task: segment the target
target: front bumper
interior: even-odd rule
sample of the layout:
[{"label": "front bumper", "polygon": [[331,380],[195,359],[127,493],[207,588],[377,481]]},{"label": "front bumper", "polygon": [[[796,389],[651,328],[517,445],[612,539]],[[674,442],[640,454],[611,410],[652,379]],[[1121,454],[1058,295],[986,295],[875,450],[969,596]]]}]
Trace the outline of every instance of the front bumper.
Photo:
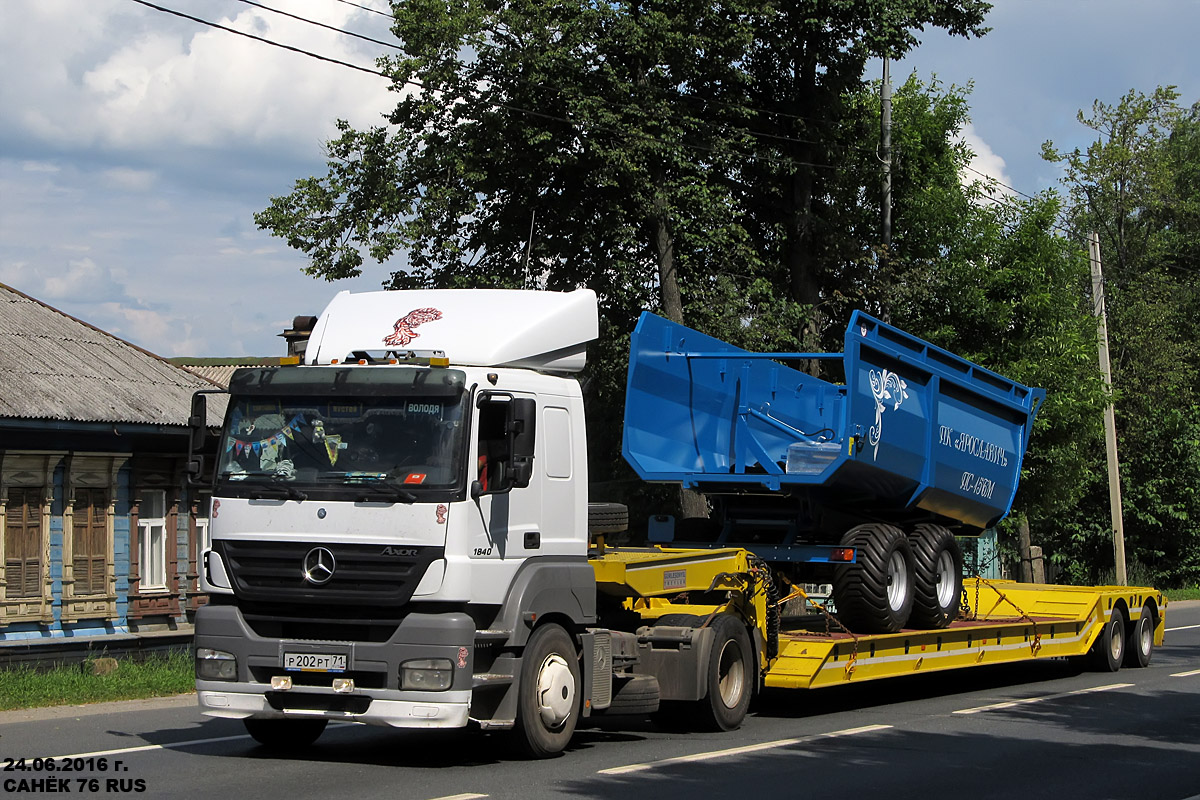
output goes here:
[{"label": "front bumper", "polygon": [[[321,718],[404,728],[453,728],[467,725],[471,702],[475,625],[468,615],[456,612],[437,614],[410,613],[384,642],[318,640],[258,635],[236,606],[212,605],[199,609],[196,620],[195,646],[231,653],[237,658],[237,679],[230,681],[196,679],[199,706],[204,715],[229,718]],[[443,691],[402,690],[399,685],[399,667],[405,660],[447,658],[454,666],[450,689]],[[346,671],[338,673],[289,672],[282,668],[284,652],[345,654]],[[349,678],[355,683],[352,691],[334,691],[334,678]],[[272,689],[272,677],[292,677],[292,689]]]}]

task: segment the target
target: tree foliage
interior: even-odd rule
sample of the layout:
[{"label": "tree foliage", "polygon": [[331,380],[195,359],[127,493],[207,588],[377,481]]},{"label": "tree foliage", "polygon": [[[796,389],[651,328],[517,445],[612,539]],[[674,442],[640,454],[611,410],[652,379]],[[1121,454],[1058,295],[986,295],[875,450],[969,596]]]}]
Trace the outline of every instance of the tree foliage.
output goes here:
[{"label": "tree foliage", "polygon": [[1087,579],[1106,563],[1100,387],[1082,236],[1100,229],[1106,254],[1118,408],[1128,468],[1129,538],[1136,556],[1171,581],[1195,580],[1200,558],[1195,529],[1200,417],[1190,391],[1200,359],[1188,325],[1200,309],[1195,273],[1200,254],[1200,114],[1178,108],[1170,88],[1095,106],[1079,119],[1100,137],[1086,152],[1060,153],[1049,142],[1043,152],[1066,167],[1068,193],[1020,200],[983,181],[961,180],[971,155],[958,135],[969,118],[968,89],[906,80],[894,97],[893,243],[879,247],[878,85],[863,76],[870,57],[904,55],[928,26],[964,36],[982,36],[988,4],[977,0],[716,0],[628,0],[599,4],[554,0],[407,0],[392,3],[400,55],[381,60],[398,98],[384,124],[360,131],[340,122],[324,176],[302,179],[255,217],[257,222],[309,256],[309,274],[330,279],[360,274],[370,260],[386,266],[388,287],[593,287],[601,298],[602,332],[585,375],[594,480],[621,482],[631,477],[618,458],[627,337],[640,310],[650,309],[747,348],[769,350],[835,349],[850,312],[860,307],[1020,381],[1047,388],[1017,505],[1071,576]]},{"label": "tree foliage", "polygon": [[[1097,101],[1089,114],[1079,112],[1079,121],[1098,135],[1085,151],[1059,152],[1050,141],[1043,148],[1043,157],[1063,164],[1070,205],[1067,217],[1073,238],[1081,246],[1091,232],[1099,234],[1105,282],[1121,470],[1127,561],[1144,566],[1150,577],[1167,585],[1195,583],[1200,576],[1200,408],[1195,399],[1196,374],[1200,366],[1200,344],[1192,332],[1200,307],[1200,203],[1196,180],[1200,173],[1200,131],[1197,108],[1181,109],[1174,87],[1159,87],[1148,95],[1133,89],[1113,105]],[[1080,579],[1096,579],[1112,562],[1106,472],[1101,466],[1077,514],[1064,517],[1055,529],[1064,561]]]}]

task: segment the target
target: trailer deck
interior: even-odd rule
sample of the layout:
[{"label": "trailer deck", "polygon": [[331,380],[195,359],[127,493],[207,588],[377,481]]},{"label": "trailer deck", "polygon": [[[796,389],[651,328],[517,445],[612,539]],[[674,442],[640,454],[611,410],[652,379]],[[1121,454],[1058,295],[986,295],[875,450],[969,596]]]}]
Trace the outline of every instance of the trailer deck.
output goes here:
[{"label": "trailer deck", "polygon": [[[763,687],[808,689],[950,669],[1087,655],[1117,611],[1131,625],[1150,613],[1154,647],[1163,643],[1167,599],[1158,590],[1142,587],[1089,587],[1030,584],[974,578],[963,582],[967,601],[959,617],[946,628],[927,630],[907,629],[891,634],[854,634],[843,628],[834,614],[823,613],[817,626],[783,618],[774,649],[767,646],[768,603],[754,555],[737,547],[706,550],[656,547],[648,548],[604,548],[591,559],[601,593],[624,598],[624,604],[650,624],[668,614],[684,614],[704,620],[736,610],[756,629]],[[730,592],[728,604],[711,604],[711,592]],[[709,602],[691,603],[692,593],[702,593]]]}]

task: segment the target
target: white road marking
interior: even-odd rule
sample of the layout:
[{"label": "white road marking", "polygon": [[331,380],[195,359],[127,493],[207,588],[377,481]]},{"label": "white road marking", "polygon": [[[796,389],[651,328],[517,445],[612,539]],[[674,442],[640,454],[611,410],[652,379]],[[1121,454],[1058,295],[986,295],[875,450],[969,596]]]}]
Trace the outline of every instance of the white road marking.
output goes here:
[{"label": "white road marking", "polygon": [[[249,734],[238,734],[229,736],[147,745],[91,752],[57,756],[52,757],[56,760],[67,759],[101,757],[124,754],[202,745],[251,738]],[[330,725],[328,729],[333,729],[350,726],[354,723],[341,722]]]},{"label": "white road marking", "polygon": [[1029,704],[1083,694],[1106,691],[1130,687],[1134,685],[1129,683],[1114,684],[1060,693],[999,703],[954,711],[953,714],[973,714],[987,711],[1004,709]]},{"label": "white road marking", "polygon": [[1166,628],[1164,632],[1171,632],[1187,630],[1200,628],[1200,624],[1195,625],[1190,625],[1171,628]]},{"label": "white road marking", "polygon": [[1198,675],[1200,675],[1200,669],[1171,674],[1171,677],[1188,677]]},{"label": "white road marking", "polygon": [[431,800],[478,800],[481,798],[486,798],[490,795],[477,793],[462,793],[453,795],[434,798]]},{"label": "white road marking", "polygon": [[779,740],[721,750],[664,759],[652,762],[634,764],[600,770],[597,774],[606,775],[616,775],[642,771],[664,766],[702,761],[768,750],[816,741],[890,729],[892,725],[871,725],[861,727],[803,737]]}]

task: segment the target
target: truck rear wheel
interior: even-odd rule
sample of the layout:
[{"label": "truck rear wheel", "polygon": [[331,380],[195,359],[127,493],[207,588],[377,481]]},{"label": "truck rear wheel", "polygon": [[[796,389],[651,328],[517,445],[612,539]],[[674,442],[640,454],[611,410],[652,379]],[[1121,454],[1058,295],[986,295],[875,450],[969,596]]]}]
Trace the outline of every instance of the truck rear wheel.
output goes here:
[{"label": "truck rear wheel", "polygon": [[328,721],[324,719],[262,719],[248,718],[243,720],[245,728],[252,738],[268,749],[275,750],[289,750],[306,747],[314,743],[324,731]]},{"label": "truck rear wheel", "polygon": [[853,631],[860,633],[891,633],[900,631],[908,621],[913,605],[913,556],[909,541],[900,529],[887,524],[865,524],[851,529],[841,540],[842,547],[854,547],[857,551],[857,563],[838,566],[834,571],[833,588],[838,618]]},{"label": "truck rear wheel", "polygon": [[736,729],[742,724],[749,707],[756,675],[752,659],[753,651],[746,627],[738,617],[726,614],[714,618],[711,625],[714,634],[708,662],[707,695],[700,702],[700,722],[703,727],[712,730],[727,731]]},{"label": "truck rear wheel", "polygon": [[1154,613],[1150,604],[1142,607],[1139,619],[1128,627],[1125,658],[1125,665],[1130,667],[1143,668],[1149,665],[1153,650],[1153,636],[1155,624]]},{"label": "truck rear wheel", "polygon": [[524,753],[533,758],[545,758],[561,752],[571,739],[578,720],[580,675],[577,654],[572,639],[562,627],[548,622],[534,631],[526,645],[521,664],[516,729],[519,744]]},{"label": "truck rear wheel", "polygon": [[1109,620],[1094,643],[1088,654],[1089,665],[1094,671],[1105,672],[1117,672],[1123,663],[1125,655],[1125,647],[1126,621],[1124,612],[1118,607],[1113,607]]},{"label": "truck rear wheel", "polygon": [[914,601],[909,622],[912,627],[927,629],[945,628],[957,617],[962,589],[962,569],[963,561],[961,549],[951,531],[940,525],[921,524],[914,527],[908,538],[913,556],[913,584]]}]

